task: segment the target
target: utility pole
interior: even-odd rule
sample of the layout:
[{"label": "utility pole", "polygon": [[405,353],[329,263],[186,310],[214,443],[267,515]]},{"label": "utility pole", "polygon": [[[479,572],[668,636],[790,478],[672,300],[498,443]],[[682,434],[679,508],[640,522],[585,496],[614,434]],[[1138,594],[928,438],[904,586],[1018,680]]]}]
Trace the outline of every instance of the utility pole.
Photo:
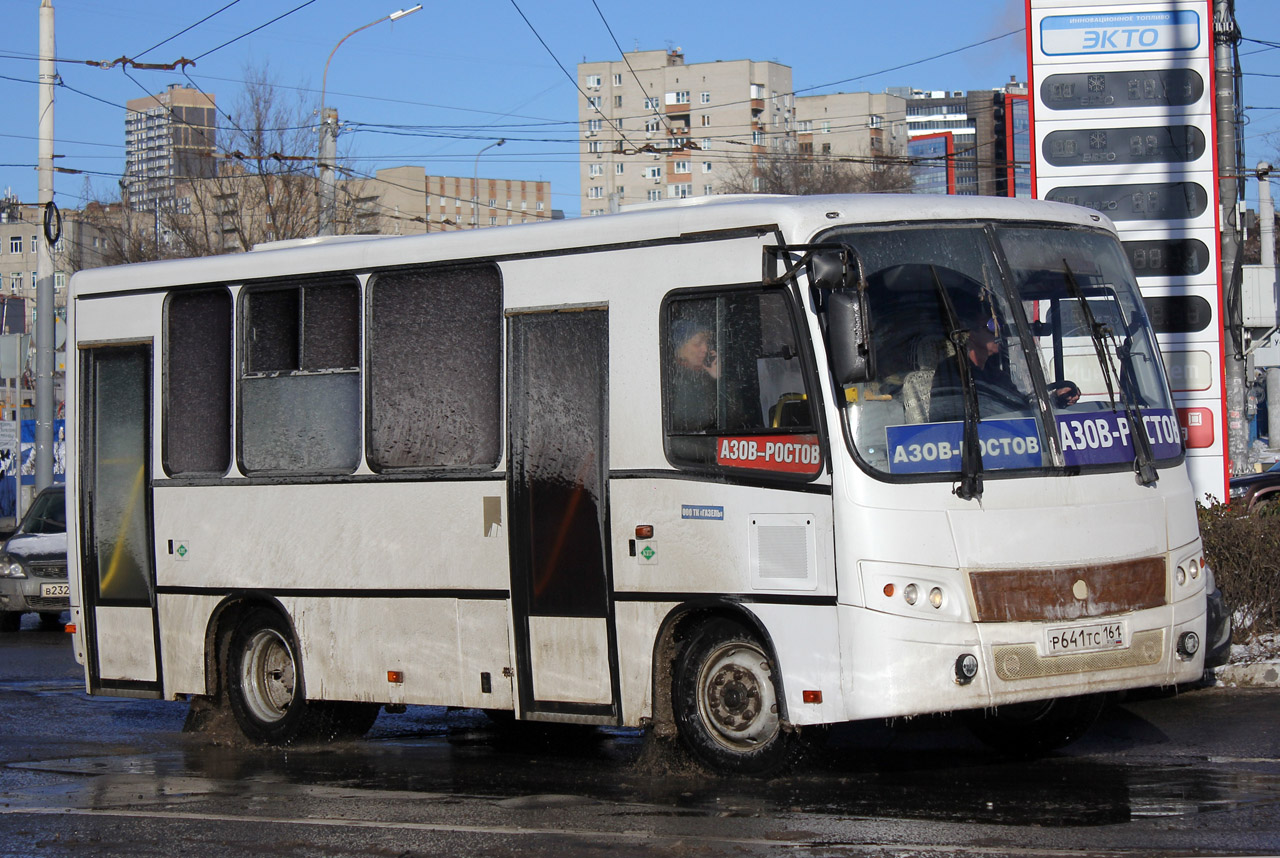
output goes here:
[{"label": "utility pole", "polygon": [[48,224],[53,201],[54,86],[56,78],[54,13],[51,0],[42,0],[39,10],[39,53],[38,200],[46,214],[44,236],[37,242],[36,349],[36,403],[35,488],[37,492],[53,484],[54,352],[54,284],[52,249]]},{"label": "utility pole", "polygon": [[1245,421],[1246,387],[1246,368],[1244,334],[1240,316],[1241,298],[1241,278],[1238,264],[1240,237],[1238,206],[1240,183],[1237,149],[1234,47],[1241,35],[1234,18],[1234,0],[1214,0],[1216,118],[1218,137],[1218,165],[1221,230],[1220,272],[1223,295],[1222,339],[1224,347],[1224,374],[1226,401],[1226,439],[1231,475],[1245,473],[1248,469],[1248,432]]}]

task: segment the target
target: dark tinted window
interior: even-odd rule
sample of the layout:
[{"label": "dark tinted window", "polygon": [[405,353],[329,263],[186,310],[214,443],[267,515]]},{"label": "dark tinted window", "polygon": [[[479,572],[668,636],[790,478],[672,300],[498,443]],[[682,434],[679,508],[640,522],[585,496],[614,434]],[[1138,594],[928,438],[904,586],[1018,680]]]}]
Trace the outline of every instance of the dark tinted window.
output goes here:
[{"label": "dark tinted window", "polygon": [[164,397],[164,448],[165,468],[170,475],[193,474],[223,475],[230,468],[231,450],[232,301],[227,289],[217,288],[170,295],[167,308],[165,354],[166,362]]},{"label": "dark tinted window", "polygon": [[493,468],[501,458],[502,288],[497,266],[485,265],[444,268],[425,268],[377,273],[370,286],[369,426],[368,441],[370,466],[379,470],[422,468]]}]

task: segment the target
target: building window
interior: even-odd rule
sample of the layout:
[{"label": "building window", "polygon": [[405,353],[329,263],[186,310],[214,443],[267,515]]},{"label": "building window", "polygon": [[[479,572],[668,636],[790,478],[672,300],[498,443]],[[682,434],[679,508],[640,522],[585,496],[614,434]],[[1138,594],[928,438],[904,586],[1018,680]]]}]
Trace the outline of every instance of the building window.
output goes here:
[{"label": "building window", "polygon": [[882,128],[883,122],[883,116],[872,114],[869,118],[868,127],[876,129]]},{"label": "building window", "polygon": [[762,84],[750,84],[750,99],[763,99],[765,96],[765,88]]},{"label": "building window", "polygon": [[588,153],[596,153],[598,154],[602,152],[602,147],[600,141],[588,141]]},{"label": "building window", "polygon": [[668,198],[686,198],[693,195],[691,183],[668,184]]},{"label": "building window", "polygon": [[645,131],[650,133],[659,131],[661,126],[661,120],[657,117],[648,117],[645,122]]},{"label": "building window", "polygon": [[30,237],[29,252],[33,254],[37,252],[38,248],[38,236],[32,235]]},{"label": "building window", "polygon": [[687,173],[691,172],[691,162],[687,160],[680,160],[675,162],[674,167],[674,173]]},{"label": "building window", "polygon": [[705,105],[711,103],[711,94],[708,90],[700,93],[700,103]]},{"label": "building window", "polygon": [[413,469],[493,469],[501,452],[502,314],[501,278],[495,265],[421,268],[375,274],[370,287],[369,311],[370,317],[368,454],[370,466],[377,471]]},{"label": "building window", "polygon": [[593,163],[589,165],[589,176],[594,177],[601,176],[603,172],[603,165],[598,163]]},{"label": "building window", "polygon": [[622,85],[622,76],[619,72],[613,75],[613,86],[617,87]]},{"label": "building window", "polygon": [[666,103],[670,105],[690,104],[690,95],[689,91],[675,91],[666,93]]},{"label": "building window", "polygon": [[701,117],[701,125],[704,127],[709,127],[711,124],[711,117],[707,114],[702,114]]},{"label": "building window", "polygon": [[164,468],[169,475],[192,474],[223,476],[231,465],[232,337],[232,299],[226,288],[216,288],[171,294],[166,305],[166,336],[164,390],[165,414],[163,444]]},{"label": "building window", "polygon": [[765,138],[763,132],[759,131],[754,131],[752,135],[752,143],[755,145],[763,145]]},{"label": "building window", "polygon": [[23,243],[20,236],[11,236],[10,243],[10,253],[21,254]]},{"label": "building window", "polygon": [[602,130],[602,124],[603,120],[599,119],[588,120],[588,132],[598,132]]},{"label": "building window", "polygon": [[360,289],[354,277],[257,287],[242,292],[243,324],[240,365],[240,459],[246,473],[352,473],[360,462]]},{"label": "building window", "polygon": [[704,174],[712,172],[712,162],[708,161],[704,161],[702,164],[702,171]]},{"label": "building window", "polygon": [[601,97],[597,96],[588,97],[588,106],[593,109],[599,110],[601,103]]},{"label": "building window", "polygon": [[614,108],[621,109],[623,105],[623,99],[620,95],[614,97]]},{"label": "building window", "polygon": [[64,289],[66,285],[66,276],[65,272],[57,271],[54,276],[54,284],[56,292]]},{"label": "building window", "polygon": [[603,198],[603,187],[598,185],[588,188],[587,197],[589,199],[599,199]]},{"label": "building window", "polygon": [[22,283],[22,273],[12,273],[10,278],[11,290],[12,294],[17,294],[21,291]]},{"label": "building window", "polygon": [[796,122],[796,129],[798,133],[810,133],[812,130],[812,120],[802,120]]},{"label": "building window", "polygon": [[831,125],[830,121],[823,120],[820,125],[820,133],[826,134],[830,133],[831,129]]},{"label": "building window", "polygon": [[591,89],[599,89],[603,81],[601,75],[596,74],[586,75],[586,88]]},{"label": "building window", "polygon": [[710,151],[712,148],[712,142],[711,138],[704,138],[701,142],[700,148],[704,151]]},{"label": "building window", "polygon": [[652,202],[662,201],[662,194],[661,190],[656,189],[652,189],[647,192],[647,201]]},{"label": "building window", "polygon": [[490,226],[497,226],[497,216],[489,216],[488,220]]},{"label": "building window", "polygon": [[624,175],[625,167],[624,163],[619,163],[615,164],[615,175]]},{"label": "building window", "polygon": [[662,176],[662,167],[659,165],[655,165],[644,168],[644,177],[648,179],[661,180]]},{"label": "building window", "polygon": [[703,190],[703,194],[709,196],[713,194],[713,186],[710,184],[705,184]]},{"label": "building window", "polygon": [[660,100],[656,97],[646,97],[644,106],[646,111],[651,110],[656,110],[660,109]]},{"label": "building window", "polygon": [[544,210],[544,204],[541,200],[536,203],[536,211],[540,212]]}]

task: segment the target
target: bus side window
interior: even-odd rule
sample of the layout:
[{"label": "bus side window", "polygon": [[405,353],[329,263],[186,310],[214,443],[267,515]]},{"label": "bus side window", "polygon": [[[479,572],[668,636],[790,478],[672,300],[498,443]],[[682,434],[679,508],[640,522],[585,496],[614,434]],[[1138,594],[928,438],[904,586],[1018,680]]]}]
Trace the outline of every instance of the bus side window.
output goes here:
[{"label": "bus side window", "polygon": [[241,370],[240,381],[240,456],[246,473],[351,473],[359,465],[360,375],[360,303],[358,283],[352,278],[246,288],[242,302]]},{"label": "bus side window", "polygon": [[166,306],[163,458],[166,472],[172,476],[197,474],[223,476],[231,466],[232,328],[232,302],[228,289],[220,288],[171,293]]},{"label": "bus side window", "polygon": [[[663,383],[668,459],[678,466],[743,468],[812,476],[820,470],[812,404],[798,346],[790,301],[783,291],[752,288],[710,294],[703,292],[670,298],[663,307]],[[795,444],[780,442],[779,436],[797,435]]]},{"label": "bus side window", "polygon": [[375,471],[407,469],[494,469],[500,460],[502,449],[502,282],[498,266],[489,264],[409,269],[375,273],[369,288],[368,461]]}]

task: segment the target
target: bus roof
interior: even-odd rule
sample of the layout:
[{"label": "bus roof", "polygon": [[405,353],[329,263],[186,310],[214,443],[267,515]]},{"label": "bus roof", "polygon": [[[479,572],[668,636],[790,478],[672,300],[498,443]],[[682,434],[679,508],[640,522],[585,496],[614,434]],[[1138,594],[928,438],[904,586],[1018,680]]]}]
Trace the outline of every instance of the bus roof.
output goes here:
[{"label": "bus roof", "polygon": [[91,269],[76,272],[71,281],[72,296],[216,283],[229,283],[322,272],[357,271],[430,262],[477,259],[668,240],[682,236],[752,228],[777,230],[791,243],[805,243],[820,231],[839,224],[867,224],[924,221],[1036,221],[1115,229],[1108,218],[1085,208],[1051,202],[978,196],[868,194],[819,196],[729,195],[689,198],[651,206],[639,206],[611,215],[475,230],[464,230],[405,236],[346,236],[270,243],[250,252]]}]

